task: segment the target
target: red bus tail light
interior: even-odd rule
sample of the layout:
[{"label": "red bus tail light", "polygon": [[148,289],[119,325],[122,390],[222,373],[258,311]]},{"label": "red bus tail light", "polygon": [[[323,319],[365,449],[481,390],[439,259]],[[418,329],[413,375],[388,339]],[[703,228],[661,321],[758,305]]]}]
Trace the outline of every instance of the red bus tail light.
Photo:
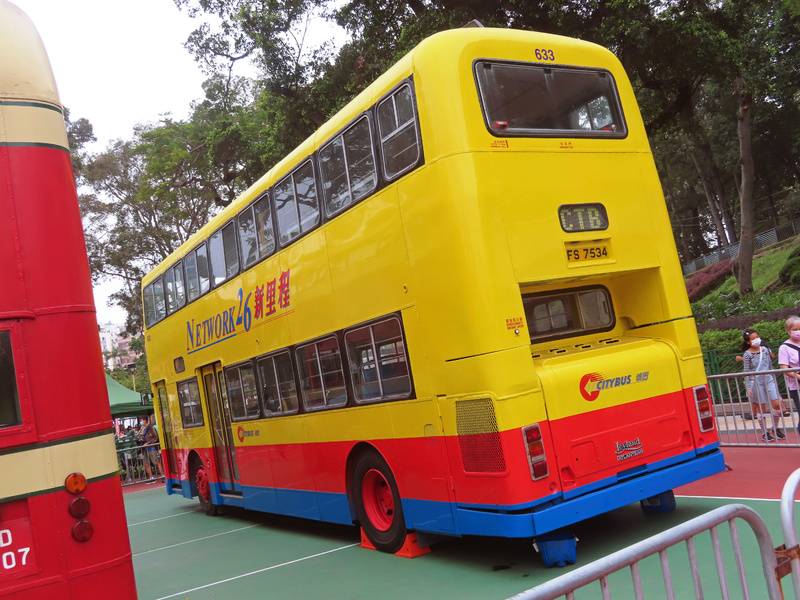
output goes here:
[{"label": "red bus tail light", "polygon": [[82,496],[73,499],[70,503],[68,509],[71,516],[77,519],[82,519],[88,515],[90,508],[90,503],[88,499]]},{"label": "red bus tail light", "polygon": [[71,531],[74,539],[80,542],[86,542],[93,536],[93,526],[89,521],[81,520],[74,524]]},{"label": "red bus tail light", "polygon": [[534,481],[546,477],[549,473],[540,426],[536,424],[523,428],[522,430],[531,476]]},{"label": "red bus tail light", "polygon": [[693,389],[700,428],[701,432],[707,432],[713,430],[715,426],[714,416],[708,391],[707,386],[698,386]]}]

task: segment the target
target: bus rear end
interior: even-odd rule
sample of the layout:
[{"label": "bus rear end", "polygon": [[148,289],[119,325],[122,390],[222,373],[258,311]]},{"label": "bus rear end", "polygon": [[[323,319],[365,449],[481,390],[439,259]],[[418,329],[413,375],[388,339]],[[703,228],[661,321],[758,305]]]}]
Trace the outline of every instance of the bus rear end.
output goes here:
[{"label": "bus rear end", "polygon": [[[477,35],[452,31],[426,45],[415,58],[417,94],[428,99],[431,112],[420,117],[428,164],[406,195],[402,210],[409,223],[448,223],[436,231],[436,252],[413,253],[427,247],[431,231],[406,229],[419,286],[448,291],[447,310],[442,312],[442,296],[420,297],[420,319],[439,335],[426,338],[428,355],[441,358],[442,369],[433,373],[448,445],[459,533],[534,537],[639,500],[647,510],[670,510],[673,488],[724,470],[696,329],[684,285],[660,183],[633,92],[619,61],[608,51],[586,42],[542,34],[493,30]],[[446,183],[448,203],[437,213],[416,198]],[[452,62],[426,63],[424,58],[447,55],[445,44],[466,40]],[[459,86],[463,104],[430,101]],[[463,135],[443,135],[457,130],[460,123],[466,130]]]},{"label": "bus rear end", "polygon": [[[525,330],[547,420],[538,424],[539,433],[522,430],[533,479],[545,470],[557,485],[565,508],[553,507],[546,529],[637,500],[668,501],[671,488],[724,469],[707,390],[699,343],[678,262],[662,192],[630,86],[609,52],[586,53],[581,62],[570,64],[568,51],[555,39],[547,39],[540,52],[568,60],[560,65],[504,60],[477,60],[472,69],[480,98],[486,132],[494,139],[508,139],[519,152],[494,152],[477,168],[485,167],[486,195],[502,207],[510,259],[522,302]],[[542,436],[544,453],[539,455],[530,437]],[[497,173],[515,173],[513,180],[496,178]],[[541,97],[530,98],[535,89]]]}]

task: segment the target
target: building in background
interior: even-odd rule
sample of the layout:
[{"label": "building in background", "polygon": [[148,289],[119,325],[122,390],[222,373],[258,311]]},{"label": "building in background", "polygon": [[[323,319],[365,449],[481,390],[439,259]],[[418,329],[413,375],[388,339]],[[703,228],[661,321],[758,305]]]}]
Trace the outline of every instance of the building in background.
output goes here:
[{"label": "building in background", "polygon": [[123,368],[133,364],[138,354],[130,351],[131,336],[126,333],[123,326],[113,324],[109,322],[98,326],[99,333],[104,360],[107,367],[112,370],[121,367]]}]

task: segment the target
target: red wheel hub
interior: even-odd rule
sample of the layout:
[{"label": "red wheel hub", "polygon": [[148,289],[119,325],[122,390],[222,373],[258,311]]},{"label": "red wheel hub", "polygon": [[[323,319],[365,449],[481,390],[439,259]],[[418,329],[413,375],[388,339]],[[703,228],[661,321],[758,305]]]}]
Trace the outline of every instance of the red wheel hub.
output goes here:
[{"label": "red wheel hub", "polygon": [[390,485],[383,474],[375,469],[370,469],[364,476],[362,486],[362,497],[364,509],[369,520],[374,527],[381,531],[386,531],[391,527],[394,520],[394,499]]},{"label": "red wheel hub", "polygon": [[196,482],[198,493],[201,499],[205,502],[210,502],[211,498],[210,489],[208,479],[205,471],[203,467],[200,467],[196,474]]}]

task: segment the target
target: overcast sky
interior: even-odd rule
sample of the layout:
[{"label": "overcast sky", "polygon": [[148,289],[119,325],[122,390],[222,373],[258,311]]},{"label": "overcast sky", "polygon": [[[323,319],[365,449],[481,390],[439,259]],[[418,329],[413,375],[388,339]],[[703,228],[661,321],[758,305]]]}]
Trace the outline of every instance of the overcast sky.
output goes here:
[{"label": "overcast sky", "polygon": [[[63,106],[69,108],[71,119],[86,118],[92,123],[98,142],[93,149],[100,152],[112,139],[130,139],[135,124],[157,121],[160,114],[169,113],[176,119],[187,118],[191,101],[202,97],[203,74],[183,46],[188,34],[200,24],[179,11],[172,0],[137,0],[133,2],[117,0],[10,0],[29,16],[37,28],[47,50]],[[118,284],[105,284],[94,289],[99,322],[124,323],[124,311],[107,306],[107,296],[118,288]]]},{"label": "overcast sky", "polygon": [[[156,122],[161,114],[169,113],[177,120],[189,116],[190,102],[203,97],[202,84],[204,76],[183,45],[191,32],[202,23],[178,10],[172,0],[10,0],[28,15],[36,26],[47,50],[58,87],[62,104],[69,109],[71,119],[86,118],[92,123],[98,142],[92,149],[99,153],[113,139],[130,139],[135,124]],[[106,306],[108,296],[119,288],[119,284],[107,283],[94,288],[99,322],[124,323],[124,311]],[[315,45],[324,38],[334,36],[341,40],[345,35],[319,20],[308,38]]]}]

